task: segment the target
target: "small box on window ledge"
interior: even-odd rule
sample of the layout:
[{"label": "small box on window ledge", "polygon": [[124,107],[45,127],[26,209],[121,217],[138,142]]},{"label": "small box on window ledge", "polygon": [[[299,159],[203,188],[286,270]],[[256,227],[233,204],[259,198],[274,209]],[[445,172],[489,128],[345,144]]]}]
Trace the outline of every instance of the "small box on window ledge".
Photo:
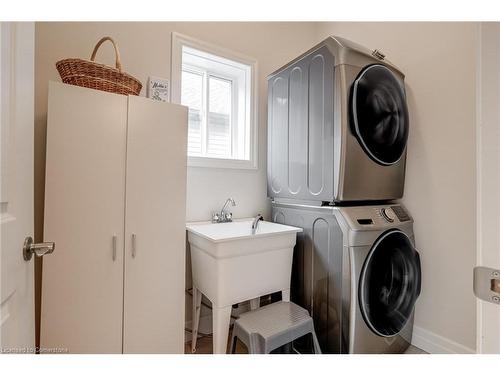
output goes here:
[{"label": "small box on window ledge", "polygon": [[156,100],[165,102],[169,102],[169,81],[168,79],[150,76],[148,80],[147,93],[147,97]]}]

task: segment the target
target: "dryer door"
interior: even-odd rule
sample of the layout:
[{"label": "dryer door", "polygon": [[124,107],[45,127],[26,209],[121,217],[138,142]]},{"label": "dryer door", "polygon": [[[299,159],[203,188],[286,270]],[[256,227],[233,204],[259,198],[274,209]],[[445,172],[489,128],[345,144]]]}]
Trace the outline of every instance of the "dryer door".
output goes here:
[{"label": "dryer door", "polygon": [[420,293],[421,280],[420,257],[408,236],[399,230],[390,230],[381,235],[374,244],[365,261],[361,272],[358,292],[360,308],[365,321],[372,331],[380,336],[390,337],[399,333],[406,324],[413,311],[415,303]]},{"label": "dryer door", "polygon": [[350,102],[351,118],[351,125],[355,135],[365,152],[376,162],[382,165],[391,165],[397,163],[401,158],[405,150],[408,136],[409,118],[403,81],[384,65],[374,64],[364,68],[357,77],[352,86]]}]

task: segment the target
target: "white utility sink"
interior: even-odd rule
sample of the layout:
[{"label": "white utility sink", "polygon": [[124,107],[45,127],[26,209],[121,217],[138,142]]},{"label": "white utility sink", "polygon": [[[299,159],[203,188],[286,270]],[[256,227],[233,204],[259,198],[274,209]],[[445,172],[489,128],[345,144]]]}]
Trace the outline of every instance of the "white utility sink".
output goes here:
[{"label": "white utility sink", "polygon": [[[252,234],[252,219],[245,219],[226,223],[197,222],[187,224],[188,240],[190,245],[193,281],[193,337],[196,337],[202,293],[212,302],[213,318],[214,353],[225,353],[232,305],[252,299],[252,308],[259,307],[255,304],[260,296],[281,291],[284,300],[289,300],[292,259],[297,233],[303,230],[299,228],[260,220],[256,233]],[[193,339],[193,349],[197,340]]]}]

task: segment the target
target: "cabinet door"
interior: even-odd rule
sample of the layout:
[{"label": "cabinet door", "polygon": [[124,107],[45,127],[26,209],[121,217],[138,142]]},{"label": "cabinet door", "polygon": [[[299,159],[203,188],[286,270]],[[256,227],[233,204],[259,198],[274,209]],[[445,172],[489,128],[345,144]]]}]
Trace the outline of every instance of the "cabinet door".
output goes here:
[{"label": "cabinet door", "polygon": [[153,101],[149,99],[129,96],[127,153],[125,247],[124,332],[124,353],[184,353],[185,271],[185,220],[186,198],[187,132],[187,108],[177,105]]},{"label": "cabinet door", "polygon": [[[56,243],[55,252],[43,260],[41,320],[41,346],[47,348],[63,348],[72,353],[122,353],[123,262],[126,135],[127,97],[58,83],[50,83],[47,130],[46,176],[44,238]],[[113,244],[117,248],[114,255]]]}]

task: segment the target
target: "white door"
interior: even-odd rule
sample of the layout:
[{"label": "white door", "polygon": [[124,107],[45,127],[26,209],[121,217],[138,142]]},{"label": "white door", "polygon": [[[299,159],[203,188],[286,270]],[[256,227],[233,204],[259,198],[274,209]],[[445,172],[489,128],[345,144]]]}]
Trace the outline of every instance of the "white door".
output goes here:
[{"label": "white door", "polygon": [[187,108],[179,105],[157,102],[144,98],[130,96],[129,101],[128,116],[126,207],[124,301],[124,353],[178,353],[184,353],[185,267],[185,214],[186,192],[187,136]]},{"label": "white door", "polygon": [[58,83],[50,82],[47,127],[46,178],[45,203],[44,238],[54,240],[57,244],[57,250],[43,261],[40,347],[66,349],[71,353],[122,353],[123,273],[123,249],[125,197],[125,175],[127,100],[125,96]]},{"label": "white door", "polygon": [[0,259],[0,352],[31,352],[35,345],[34,294],[34,260],[24,261],[22,251],[24,239],[29,236],[33,236],[34,219],[33,196],[33,176],[34,72],[34,23],[0,23],[0,84],[1,88],[0,105],[0,221],[0,236],[1,240]]},{"label": "white door", "polygon": [[[500,294],[490,290],[497,288],[500,282],[500,239],[499,235],[500,221],[500,76],[500,23],[483,23],[481,25],[479,79],[477,108],[478,112],[478,219],[478,247],[477,266],[484,267],[479,280],[475,280],[475,287],[488,301],[478,299],[477,312],[477,351],[481,353],[500,353],[500,304],[493,301],[500,298]],[[476,268],[476,277],[481,269]],[[482,287],[478,287],[478,283],[482,283]]]}]

